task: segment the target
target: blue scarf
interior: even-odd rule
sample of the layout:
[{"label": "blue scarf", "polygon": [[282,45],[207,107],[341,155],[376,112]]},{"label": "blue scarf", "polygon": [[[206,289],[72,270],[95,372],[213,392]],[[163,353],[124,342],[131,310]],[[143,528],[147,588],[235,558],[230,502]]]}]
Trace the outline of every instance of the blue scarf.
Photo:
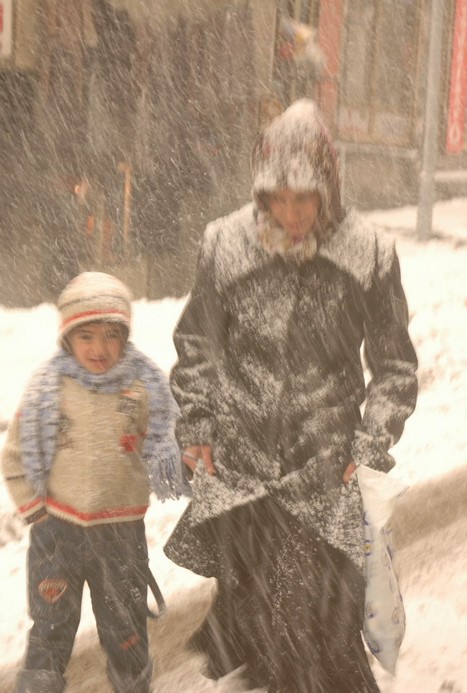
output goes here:
[{"label": "blue scarf", "polygon": [[42,366],[32,378],[27,388],[22,402],[20,422],[20,443],[26,477],[39,496],[45,496],[48,476],[54,459],[59,423],[59,407],[60,381],[63,376],[71,377],[84,387],[98,393],[116,393],[129,388],[135,380],[141,381],[147,389],[149,400],[149,420],[142,451],[142,456],[146,463],[151,488],[161,500],[189,493],[189,486],[184,477],[179,449],[174,436],[174,424],[179,412],[170,390],[166,376],[151,360],[135,348],[132,343],[127,343],[124,354],[117,364],[104,374],[92,374],[80,365],[71,354],[62,349]]}]

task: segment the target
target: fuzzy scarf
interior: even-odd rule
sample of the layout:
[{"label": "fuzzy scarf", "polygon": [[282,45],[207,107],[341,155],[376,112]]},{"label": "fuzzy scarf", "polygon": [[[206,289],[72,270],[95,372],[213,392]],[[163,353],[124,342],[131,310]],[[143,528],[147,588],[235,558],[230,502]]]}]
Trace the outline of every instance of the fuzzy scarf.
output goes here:
[{"label": "fuzzy scarf", "polygon": [[62,349],[41,367],[31,380],[26,390],[21,407],[20,430],[20,443],[26,477],[39,496],[45,496],[48,476],[54,459],[59,423],[60,380],[64,376],[71,377],[84,387],[99,393],[115,393],[128,389],[135,380],[141,381],[147,389],[149,397],[149,420],[143,446],[142,455],[146,463],[151,488],[161,500],[178,497],[189,492],[182,469],[180,454],[173,432],[175,420],[178,415],[178,408],[173,398],[165,375],[150,359],[136,349],[131,343],[127,343],[123,357],[107,373],[95,375],[81,367],[72,355]]},{"label": "fuzzy scarf", "polygon": [[299,263],[312,259],[317,253],[321,242],[329,236],[330,232],[324,233],[318,220],[315,229],[294,242],[290,238],[289,234],[281,227],[279,226],[270,212],[265,210],[258,210],[256,220],[258,235],[261,244],[265,251],[270,255],[279,255],[285,258],[294,260]]}]

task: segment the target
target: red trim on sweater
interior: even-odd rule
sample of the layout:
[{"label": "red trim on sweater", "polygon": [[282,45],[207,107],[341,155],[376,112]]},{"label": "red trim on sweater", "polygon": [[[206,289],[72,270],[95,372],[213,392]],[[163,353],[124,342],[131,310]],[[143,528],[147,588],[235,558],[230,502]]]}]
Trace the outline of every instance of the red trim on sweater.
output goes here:
[{"label": "red trim on sweater", "polygon": [[140,516],[145,514],[147,510],[148,505],[137,507],[127,507],[115,509],[102,510],[97,512],[88,513],[79,511],[72,507],[58,503],[55,499],[47,498],[46,504],[56,510],[74,517],[83,522],[96,521],[108,519],[127,517]]},{"label": "red trim on sweater", "polygon": [[24,514],[28,513],[30,511],[40,505],[44,505],[44,499],[41,497],[37,497],[32,500],[18,507],[18,509],[19,513]]}]

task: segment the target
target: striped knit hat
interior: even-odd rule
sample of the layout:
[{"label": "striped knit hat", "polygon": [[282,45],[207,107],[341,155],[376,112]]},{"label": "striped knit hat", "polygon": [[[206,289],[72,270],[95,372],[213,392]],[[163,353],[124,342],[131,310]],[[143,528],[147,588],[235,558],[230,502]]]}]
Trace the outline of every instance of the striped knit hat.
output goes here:
[{"label": "striped knit hat", "polygon": [[60,315],[59,341],[63,344],[63,340],[69,332],[79,325],[95,321],[115,322],[125,326],[129,334],[131,321],[131,295],[127,287],[114,276],[99,272],[84,272],[73,279],[60,294],[57,305]]}]

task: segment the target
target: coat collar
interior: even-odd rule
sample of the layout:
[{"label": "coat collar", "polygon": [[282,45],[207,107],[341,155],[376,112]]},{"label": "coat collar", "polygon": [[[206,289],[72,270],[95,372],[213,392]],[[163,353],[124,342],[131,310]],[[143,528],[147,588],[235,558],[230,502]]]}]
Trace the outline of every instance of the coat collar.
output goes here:
[{"label": "coat collar", "polygon": [[[204,244],[204,250],[207,255],[214,254],[216,267],[216,279],[219,288],[228,286],[240,278],[258,270],[276,260],[262,248],[258,235],[254,205],[250,203],[230,215],[217,220],[207,226]],[[351,276],[367,291],[370,287],[375,271],[383,275],[389,270],[393,255],[393,242],[388,242],[386,238],[378,237],[373,227],[359,214],[351,209],[336,230],[320,247],[316,256],[327,260],[344,272]],[[313,263],[314,259],[307,262]]]}]

